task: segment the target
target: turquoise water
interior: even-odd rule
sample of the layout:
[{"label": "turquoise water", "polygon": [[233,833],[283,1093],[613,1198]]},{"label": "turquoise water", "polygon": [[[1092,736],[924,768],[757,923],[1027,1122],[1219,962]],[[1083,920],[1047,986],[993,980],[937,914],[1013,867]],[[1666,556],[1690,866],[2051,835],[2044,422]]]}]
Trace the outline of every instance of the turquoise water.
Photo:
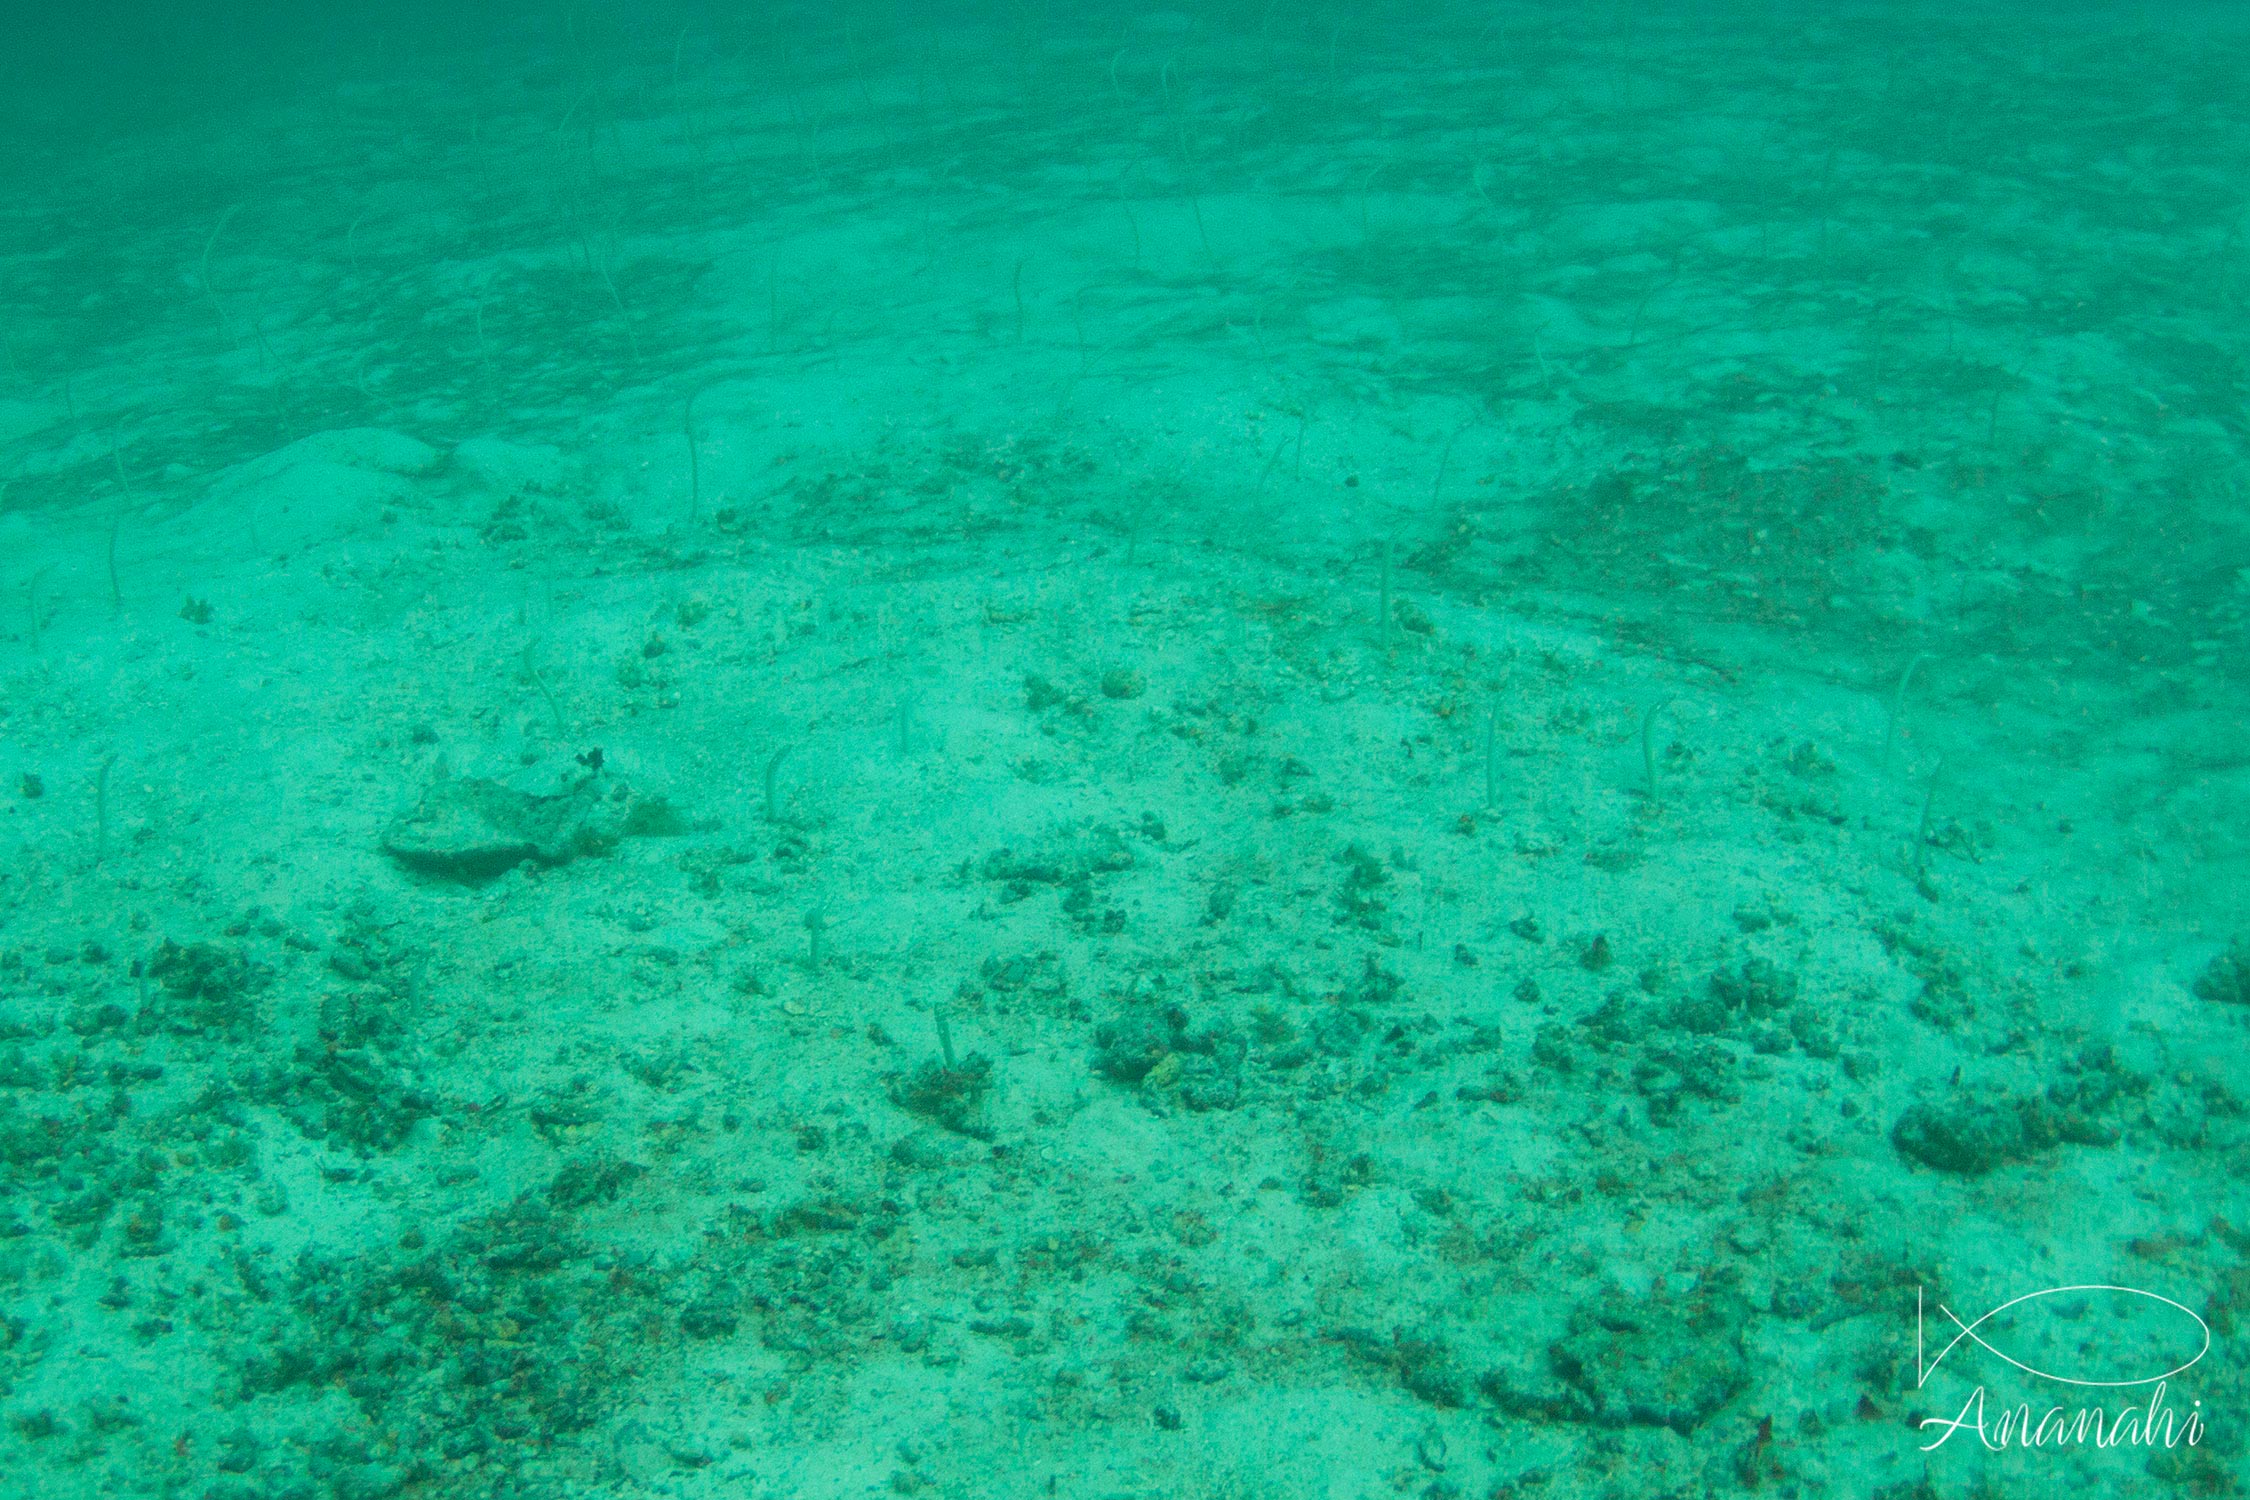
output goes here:
[{"label": "turquoise water", "polygon": [[2229,1495],[2243,1471],[2250,983],[2246,715],[2250,35],[2231,11],[2180,6],[1244,6],[1193,9],[551,8],[19,16],[0,54],[0,1494],[55,1496],[1447,1497]]}]

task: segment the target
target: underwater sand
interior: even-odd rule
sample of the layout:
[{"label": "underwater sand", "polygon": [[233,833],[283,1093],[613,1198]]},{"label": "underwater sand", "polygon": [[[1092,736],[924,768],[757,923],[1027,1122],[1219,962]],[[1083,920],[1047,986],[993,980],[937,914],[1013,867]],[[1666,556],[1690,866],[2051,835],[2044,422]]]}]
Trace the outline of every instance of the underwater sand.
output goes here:
[{"label": "underwater sand", "polygon": [[[106,40],[62,17],[9,64],[0,123],[0,1493],[29,1496],[1506,1497],[2238,1494],[2250,1397],[2238,1325],[2250,1293],[2250,722],[2245,30],[2223,9],[1759,6],[1301,10],[1275,5],[1189,11],[530,12],[476,35],[410,13]],[[2117,1411],[2161,1397],[2198,1437],[2009,1448],[1921,1425],[1972,1400]],[[1950,1323],[2031,1296],[1928,1370]]]}]

